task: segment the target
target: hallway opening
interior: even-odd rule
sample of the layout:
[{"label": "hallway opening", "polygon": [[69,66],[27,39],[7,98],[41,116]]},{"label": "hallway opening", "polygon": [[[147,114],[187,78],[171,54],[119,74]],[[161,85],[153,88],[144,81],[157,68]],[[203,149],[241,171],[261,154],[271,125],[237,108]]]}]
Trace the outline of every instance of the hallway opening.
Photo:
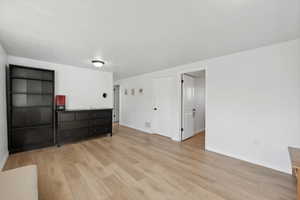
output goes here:
[{"label": "hallway opening", "polygon": [[190,72],[182,74],[181,100],[181,141],[189,142],[187,141],[191,138],[197,138],[204,142],[201,146],[204,150],[205,142],[205,119],[206,103],[205,76],[205,70]]}]

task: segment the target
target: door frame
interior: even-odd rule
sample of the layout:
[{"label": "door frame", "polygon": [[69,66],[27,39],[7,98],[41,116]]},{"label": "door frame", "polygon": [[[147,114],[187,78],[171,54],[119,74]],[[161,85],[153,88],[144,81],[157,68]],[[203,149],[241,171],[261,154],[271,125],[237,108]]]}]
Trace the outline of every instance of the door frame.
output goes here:
[{"label": "door frame", "polygon": [[[207,112],[207,78],[207,71],[204,67],[203,69],[198,69],[182,72],[178,75],[180,75],[180,142],[183,142],[183,123],[184,118],[183,111],[183,87],[184,81],[183,76],[188,74],[189,73],[203,71],[205,72],[205,130],[207,127],[207,122],[206,118]],[[206,144],[206,141],[205,142]]]},{"label": "door frame", "polygon": [[[119,123],[120,121],[120,85],[113,85],[113,110],[114,108],[113,113],[113,123]],[[114,121],[115,119],[114,120],[115,116],[114,118],[115,110],[115,88],[118,88],[119,92],[118,99],[119,97],[118,104],[118,121],[116,122]]]}]

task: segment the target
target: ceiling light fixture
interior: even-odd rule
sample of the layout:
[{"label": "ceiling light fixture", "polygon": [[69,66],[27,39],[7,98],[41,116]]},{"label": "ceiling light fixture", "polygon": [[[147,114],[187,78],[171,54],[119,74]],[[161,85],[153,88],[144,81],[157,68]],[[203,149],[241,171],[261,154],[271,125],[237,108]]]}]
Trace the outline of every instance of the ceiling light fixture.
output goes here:
[{"label": "ceiling light fixture", "polygon": [[101,60],[97,59],[95,59],[91,61],[93,62],[92,63],[95,67],[100,68],[105,64],[105,62]]}]

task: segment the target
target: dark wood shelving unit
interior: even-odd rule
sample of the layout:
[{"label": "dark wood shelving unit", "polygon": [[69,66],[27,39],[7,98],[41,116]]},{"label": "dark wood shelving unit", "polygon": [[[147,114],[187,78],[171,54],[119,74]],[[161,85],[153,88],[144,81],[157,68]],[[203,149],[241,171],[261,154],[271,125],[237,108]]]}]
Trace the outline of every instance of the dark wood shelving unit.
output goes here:
[{"label": "dark wood shelving unit", "polygon": [[52,108],[52,106],[44,105],[41,105],[37,106],[23,106],[17,107],[19,106],[14,106],[11,108],[15,109],[19,109],[30,108],[41,108],[45,107]]},{"label": "dark wood shelving unit", "polygon": [[15,65],[9,65],[7,68],[7,98],[8,130],[9,152],[12,153],[29,150],[54,145],[55,143],[55,125],[54,102],[54,84],[55,76],[54,71],[50,70],[26,67]]},{"label": "dark wood shelving unit", "polygon": [[[52,82],[52,80],[45,79],[33,78],[19,77],[11,77],[11,79],[19,79],[30,80],[43,81],[47,81]],[[41,69],[39,70],[43,70],[45,69]]]},{"label": "dark wood shelving unit", "polygon": [[52,95],[52,93],[33,93],[19,92],[12,92],[12,94],[20,94],[33,95]]}]

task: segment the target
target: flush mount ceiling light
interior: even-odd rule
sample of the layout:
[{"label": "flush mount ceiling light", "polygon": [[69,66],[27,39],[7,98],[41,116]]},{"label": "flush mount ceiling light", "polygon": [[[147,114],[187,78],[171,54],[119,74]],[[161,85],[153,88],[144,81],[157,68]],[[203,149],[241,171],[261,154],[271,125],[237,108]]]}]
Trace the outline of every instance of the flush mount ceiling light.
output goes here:
[{"label": "flush mount ceiling light", "polygon": [[91,61],[93,62],[92,63],[95,67],[100,68],[105,64],[105,62],[101,60],[97,59],[95,59]]}]

